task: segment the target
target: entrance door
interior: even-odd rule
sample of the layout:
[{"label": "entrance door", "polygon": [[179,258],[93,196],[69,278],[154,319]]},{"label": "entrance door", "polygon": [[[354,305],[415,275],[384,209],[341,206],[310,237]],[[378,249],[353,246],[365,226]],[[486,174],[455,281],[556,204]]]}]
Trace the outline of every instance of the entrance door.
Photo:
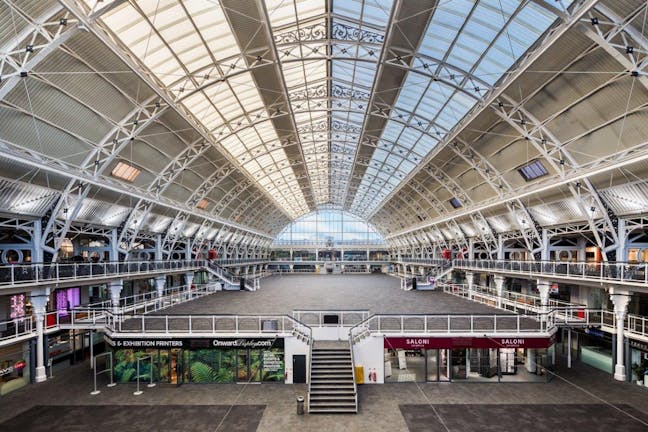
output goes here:
[{"label": "entrance door", "polygon": [[237,372],[236,376],[237,382],[261,382],[262,354],[261,350],[250,350],[246,349],[244,350],[237,350]]},{"label": "entrance door", "polygon": [[306,355],[293,355],[293,383],[306,383]]},{"label": "entrance door", "polygon": [[438,359],[439,355],[439,350],[435,349],[427,349],[426,352],[426,359],[427,381],[439,381],[439,363]]},{"label": "entrance door", "polygon": [[170,384],[181,384],[185,381],[183,380],[184,374],[183,349],[170,349]]},{"label": "entrance door", "polygon": [[249,381],[250,376],[249,371],[249,359],[248,350],[237,350],[237,371],[236,378],[237,382],[245,382]]}]

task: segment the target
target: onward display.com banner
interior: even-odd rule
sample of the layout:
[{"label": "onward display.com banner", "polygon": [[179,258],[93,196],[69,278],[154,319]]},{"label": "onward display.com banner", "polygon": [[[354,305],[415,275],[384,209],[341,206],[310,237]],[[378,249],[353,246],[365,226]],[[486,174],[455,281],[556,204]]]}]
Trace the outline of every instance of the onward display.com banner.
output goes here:
[{"label": "onward display.com banner", "polygon": [[174,348],[193,349],[206,349],[210,348],[223,349],[261,349],[284,348],[284,338],[211,338],[189,339],[182,338],[170,339],[146,339],[112,338],[104,336],[105,342],[110,346],[116,349],[170,349]]}]

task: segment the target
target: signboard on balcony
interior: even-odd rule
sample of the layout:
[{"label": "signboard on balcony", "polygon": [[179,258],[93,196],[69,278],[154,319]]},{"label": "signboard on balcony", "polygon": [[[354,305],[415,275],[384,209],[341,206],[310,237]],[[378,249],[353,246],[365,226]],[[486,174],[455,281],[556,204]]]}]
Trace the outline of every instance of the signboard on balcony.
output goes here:
[{"label": "signboard on balcony", "polygon": [[259,349],[284,348],[284,338],[176,338],[171,339],[157,338],[144,339],[126,338],[111,338],[104,335],[105,342],[110,346],[116,349],[166,349],[176,348],[193,349],[207,349],[211,348],[222,349],[229,349],[233,348],[244,349]]},{"label": "signboard on balcony", "polygon": [[534,338],[521,336],[516,338],[508,337],[504,338],[500,337],[397,337],[389,337],[384,339],[384,348],[389,349],[444,349],[467,348],[535,348],[539,349],[549,347],[555,343],[555,334],[550,337],[542,338]]}]

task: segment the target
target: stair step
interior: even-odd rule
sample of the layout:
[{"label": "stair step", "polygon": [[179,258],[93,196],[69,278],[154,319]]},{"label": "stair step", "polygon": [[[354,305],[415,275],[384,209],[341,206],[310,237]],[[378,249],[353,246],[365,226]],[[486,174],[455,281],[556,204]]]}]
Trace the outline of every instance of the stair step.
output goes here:
[{"label": "stair step", "polygon": [[351,383],[352,386],[352,381],[348,380],[338,379],[333,379],[327,380],[318,379],[314,380],[311,380],[311,384],[347,384]]},{"label": "stair step", "polygon": [[309,413],[316,414],[352,414],[350,413],[356,414],[358,410],[354,407],[352,408],[316,408],[309,409]]},{"label": "stair step", "polygon": [[319,357],[313,357],[312,359],[312,363],[338,363],[351,364],[351,358],[349,357],[338,357],[334,358],[326,357],[327,358]]},{"label": "stair step", "polygon": [[346,402],[350,401],[355,403],[355,394],[346,394],[348,395],[340,394],[331,395],[329,394],[310,394],[310,402],[317,401],[342,401]]},{"label": "stair step", "polygon": [[355,402],[351,401],[352,402],[338,401],[325,401],[315,402],[311,401],[310,403],[310,407],[313,408],[318,408],[339,407],[346,408],[351,407],[355,408]]}]

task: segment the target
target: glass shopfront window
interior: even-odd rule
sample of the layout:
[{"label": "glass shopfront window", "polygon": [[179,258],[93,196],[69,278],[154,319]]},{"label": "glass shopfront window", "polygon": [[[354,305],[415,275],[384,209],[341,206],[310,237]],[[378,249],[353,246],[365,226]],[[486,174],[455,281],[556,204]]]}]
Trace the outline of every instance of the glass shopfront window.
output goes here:
[{"label": "glass shopfront window", "polygon": [[151,368],[154,381],[174,384],[189,383],[200,383],[269,382],[283,382],[285,370],[284,353],[283,348],[258,349],[228,349],[207,348],[203,349],[147,349],[143,350],[123,349],[114,350],[115,365],[114,370],[116,382],[135,382],[137,378],[137,359],[150,355],[152,360],[140,361],[140,380],[150,379]]},{"label": "glass shopfront window", "polygon": [[[536,349],[514,348],[465,348],[443,349],[408,349],[388,348],[384,349],[384,370],[385,382],[437,382],[441,381],[480,382],[544,382],[551,377],[545,372],[552,369],[554,361],[554,345],[547,348]],[[394,346],[386,339],[386,346]]]},{"label": "glass shopfront window", "polygon": [[29,383],[30,378],[29,373],[29,346],[26,342],[25,344],[18,344],[10,346],[4,349],[0,350],[0,396],[22,387]]}]

